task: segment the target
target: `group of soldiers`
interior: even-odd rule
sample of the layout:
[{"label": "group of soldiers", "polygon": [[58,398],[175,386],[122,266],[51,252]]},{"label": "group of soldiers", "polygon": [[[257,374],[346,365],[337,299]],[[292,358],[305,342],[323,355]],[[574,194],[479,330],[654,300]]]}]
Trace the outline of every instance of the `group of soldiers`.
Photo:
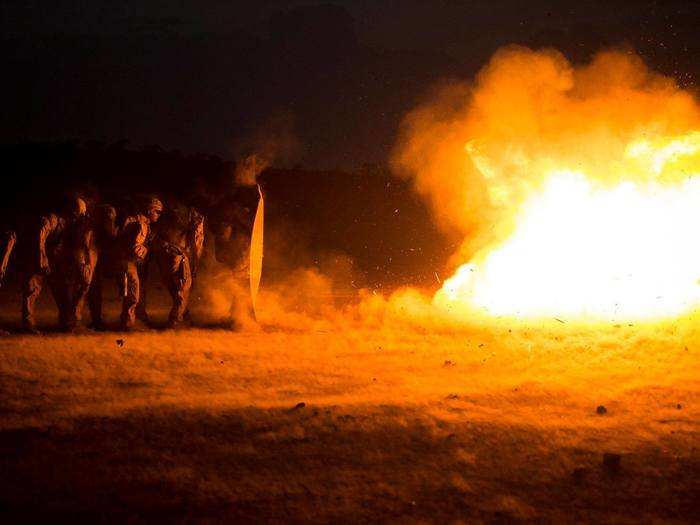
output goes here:
[{"label": "group of soldiers", "polygon": [[[90,329],[104,330],[102,301],[104,280],[115,280],[122,300],[119,330],[128,331],[134,329],[137,318],[148,323],[146,307],[146,285],[150,265],[157,264],[164,285],[172,299],[167,327],[174,328],[183,324],[188,316],[188,305],[190,293],[204,247],[205,216],[193,207],[174,206],[167,211],[158,196],[141,197],[130,212],[119,210],[109,204],[94,204],[89,207],[80,195],[65,196],[61,206],[56,211],[42,215],[25,227],[21,233],[7,230],[0,242],[0,284],[3,279],[14,251],[21,277],[21,311],[23,332],[38,333],[35,316],[35,304],[43,288],[48,287],[58,307],[60,328],[65,331],[82,330],[81,315],[86,301],[91,318]],[[249,221],[240,220],[235,224],[225,219],[220,225],[216,243],[223,258],[229,263],[231,247],[241,256],[240,239],[249,235]]]}]

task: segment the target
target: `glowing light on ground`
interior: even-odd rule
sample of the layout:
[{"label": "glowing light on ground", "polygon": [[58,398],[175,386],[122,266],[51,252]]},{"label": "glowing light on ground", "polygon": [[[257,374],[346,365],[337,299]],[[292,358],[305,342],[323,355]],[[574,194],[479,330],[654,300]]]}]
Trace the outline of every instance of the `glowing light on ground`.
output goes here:
[{"label": "glowing light on ground", "polygon": [[[453,308],[471,306],[491,314],[522,317],[563,316],[622,319],[651,319],[678,315],[700,305],[700,243],[697,238],[700,224],[700,178],[688,178],[680,183],[666,185],[656,182],[622,182],[610,188],[591,181],[582,173],[571,171],[550,172],[543,190],[527,200],[515,219],[515,231],[501,245],[488,250],[473,261],[460,267],[454,276],[446,280],[435,301]],[[693,154],[696,148],[682,142],[675,142],[652,152],[648,144],[637,143],[627,150],[630,157],[649,159],[649,170],[660,173],[666,162],[680,154]]]},{"label": "glowing light on ground", "polygon": [[664,319],[700,309],[700,241],[700,103],[696,94],[648,68],[639,56],[620,49],[603,50],[586,63],[572,63],[556,50],[508,46],[497,51],[471,82],[450,82],[440,86],[405,118],[392,162],[398,173],[411,180],[418,192],[428,198],[440,226],[463,239],[450,263],[456,271],[435,295],[433,303],[460,318],[469,318],[476,310],[493,316],[529,318],[551,317],[588,320]]}]

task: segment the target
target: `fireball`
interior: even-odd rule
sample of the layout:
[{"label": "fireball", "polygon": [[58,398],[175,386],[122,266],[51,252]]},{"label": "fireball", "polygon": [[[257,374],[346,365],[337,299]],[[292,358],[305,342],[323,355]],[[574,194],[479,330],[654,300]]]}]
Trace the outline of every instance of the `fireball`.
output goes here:
[{"label": "fireball", "polygon": [[651,71],[639,57],[628,51],[613,50],[600,53],[588,64],[573,65],[557,51],[512,47],[499,51],[471,84],[447,84],[406,119],[394,159],[395,168],[413,180],[418,191],[428,197],[443,228],[465,238],[454,260],[456,270],[434,297],[434,304],[453,313],[470,315],[475,311],[505,317],[609,320],[650,320],[679,316],[700,306],[700,242],[700,106],[692,93],[679,87],[674,80]]},{"label": "fireball", "polygon": [[647,319],[679,315],[700,304],[700,243],[695,241],[700,220],[700,178],[692,177],[680,184],[667,186],[656,183],[623,182],[611,188],[600,188],[581,172],[561,171],[551,173],[542,192],[532,196],[517,214],[514,233],[499,246],[489,248],[472,262],[460,266],[455,275],[446,281],[435,299],[444,306],[453,307],[457,305],[477,307],[490,314],[523,317],[574,317],[624,319]]}]

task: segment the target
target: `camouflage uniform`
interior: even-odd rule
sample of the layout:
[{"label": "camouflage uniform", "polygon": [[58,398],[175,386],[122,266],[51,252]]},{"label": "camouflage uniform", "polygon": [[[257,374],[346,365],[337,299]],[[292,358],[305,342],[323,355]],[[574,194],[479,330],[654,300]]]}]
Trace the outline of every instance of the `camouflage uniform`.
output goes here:
[{"label": "camouflage uniform", "polygon": [[68,298],[66,286],[58,274],[62,235],[66,227],[67,220],[54,213],[41,217],[38,226],[32,229],[29,240],[33,242],[26,249],[25,273],[22,284],[22,325],[25,330],[32,332],[36,332],[34,312],[36,302],[45,283],[49,285],[59,310],[59,323],[63,326],[67,325]]},{"label": "camouflage uniform", "polygon": [[[16,233],[11,230],[7,230],[0,238],[0,287],[2,286],[13,250],[15,246],[17,238]],[[8,332],[0,328],[0,335],[8,335]]]},{"label": "camouflage uniform", "polygon": [[6,274],[10,259],[17,240],[16,232],[9,230],[4,233],[0,239],[0,286],[2,286]]},{"label": "camouflage uniform", "polygon": [[58,273],[57,277],[66,291],[66,301],[63,327],[73,331],[81,317],[83,303],[93,277],[97,256],[94,246],[93,233],[88,216],[83,216],[67,225],[63,233],[60,252],[57,260],[58,268]]},{"label": "camouflage uniform", "polygon": [[204,217],[195,210],[188,210],[187,217],[180,216],[174,211],[165,217],[156,237],[155,257],[165,286],[172,297],[173,303],[169,316],[168,326],[174,327],[182,323],[187,313],[188,301],[198,263],[203,251],[204,231]]},{"label": "camouflage uniform", "polygon": [[102,315],[102,282],[104,277],[109,274],[109,264],[117,259],[115,252],[118,230],[116,224],[116,211],[114,207],[109,205],[100,205],[95,208],[91,217],[91,226],[93,230],[93,247],[97,255],[92,278],[87,295],[88,304],[93,328],[98,329],[103,328]]},{"label": "camouflage uniform", "polygon": [[148,246],[151,236],[150,223],[157,221],[163,207],[159,200],[153,198],[148,205],[145,212],[130,216],[126,218],[117,239],[117,246],[119,262],[119,272],[117,283],[123,299],[121,318],[121,327],[128,330],[134,326],[136,318],[136,310],[140,297],[141,289],[146,280],[142,281],[143,273],[140,274],[138,265],[143,263],[148,255]]},{"label": "camouflage uniform", "polygon": [[[137,319],[147,324],[151,321],[147,312],[147,303],[148,289],[147,285],[153,256],[152,250],[149,250],[144,258],[138,261],[136,267],[139,280],[141,284],[140,288],[139,299],[136,306],[135,313]],[[153,243],[155,235],[154,234],[153,229],[150,229],[145,244],[150,247]]]},{"label": "camouflage uniform", "polygon": [[[65,282],[69,302],[65,328],[74,329],[82,318],[82,312],[85,301],[89,293],[100,293],[99,286],[92,285],[95,279],[102,250],[108,242],[116,237],[115,224],[116,212],[112,206],[101,205],[95,208],[90,216],[85,215],[68,225],[63,234],[62,247],[59,260],[60,276]],[[97,313],[91,308],[93,326],[97,327],[101,326],[101,296],[99,297],[100,307]]]},{"label": "camouflage uniform", "polygon": [[256,189],[240,188],[237,194],[219,204],[220,213],[216,219],[217,224],[215,230],[215,256],[217,261],[224,264],[231,270],[234,281],[234,287],[243,293],[237,294],[244,298],[242,303],[232,302],[230,312],[232,324],[234,328],[238,325],[238,320],[242,317],[254,318],[254,313],[252,300],[248,291],[250,244],[254,218],[259,196]]}]

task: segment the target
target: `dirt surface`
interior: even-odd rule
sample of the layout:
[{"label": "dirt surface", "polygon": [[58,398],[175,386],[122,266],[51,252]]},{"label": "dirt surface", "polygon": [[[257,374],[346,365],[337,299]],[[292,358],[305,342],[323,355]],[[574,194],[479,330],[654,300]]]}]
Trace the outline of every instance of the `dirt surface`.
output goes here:
[{"label": "dirt surface", "polygon": [[700,514],[700,369],[695,320],[652,327],[610,325],[584,331],[555,322],[537,327],[474,326],[458,332],[401,326],[362,329],[346,326],[236,333],[220,330],[70,335],[0,337],[0,518],[1,522],[153,521],[222,522],[467,522],[693,522]]}]

